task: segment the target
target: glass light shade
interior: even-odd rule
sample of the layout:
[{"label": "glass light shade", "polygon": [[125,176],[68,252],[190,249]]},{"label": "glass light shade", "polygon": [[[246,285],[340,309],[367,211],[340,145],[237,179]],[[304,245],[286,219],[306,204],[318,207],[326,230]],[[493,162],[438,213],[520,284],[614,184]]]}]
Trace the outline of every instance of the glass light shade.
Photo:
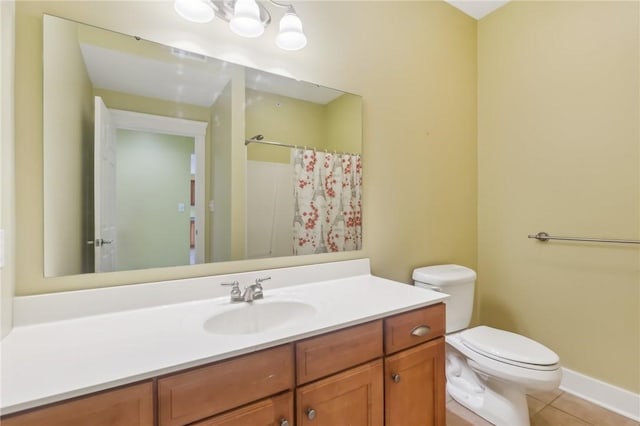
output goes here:
[{"label": "glass light shade", "polygon": [[264,31],[264,26],[260,18],[260,10],[255,0],[237,0],[234,7],[234,15],[230,21],[229,26],[232,31],[240,36],[253,38],[262,35]]},{"label": "glass light shade", "polygon": [[284,50],[292,51],[301,49],[307,45],[307,39],[302,29],[302,22],[292,9],[289,9],[282,18],[279,25],[279,32],[276,38],[276,42],[277,46]]},{"label": "glass light shade", "polygon": [[177,14],[183,18],[192,22],[201,23],[206,23],[212,21],[215,16],[214,8],[205,0],[175,0],[174,4],[174,8]]}]

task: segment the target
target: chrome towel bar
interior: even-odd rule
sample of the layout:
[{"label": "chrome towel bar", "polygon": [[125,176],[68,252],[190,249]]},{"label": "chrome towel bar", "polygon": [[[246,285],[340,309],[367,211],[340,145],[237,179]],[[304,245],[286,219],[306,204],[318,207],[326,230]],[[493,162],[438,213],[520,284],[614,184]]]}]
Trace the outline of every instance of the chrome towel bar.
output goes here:
[{"label": "chrome towel bar", "polygon": [[593,238],[568,237],[552,236],[545,232],[540,232],[534,235],[528,235],[528,238],[532,238],[536,239],[540,241],[559,240],[589,242],[619,243],[624,244],[640,244],[640,240],[615,239]]}]

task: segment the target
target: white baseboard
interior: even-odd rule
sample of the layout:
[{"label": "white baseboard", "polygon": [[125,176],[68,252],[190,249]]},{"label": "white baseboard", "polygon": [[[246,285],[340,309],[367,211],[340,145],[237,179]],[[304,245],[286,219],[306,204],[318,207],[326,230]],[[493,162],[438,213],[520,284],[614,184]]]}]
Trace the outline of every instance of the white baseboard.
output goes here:
[{"label": "white baseboard", "polygon": [[560,389],[574,395],[614,412],[640,422],[640,395],[593,378],[563,367],[563,376]]}]

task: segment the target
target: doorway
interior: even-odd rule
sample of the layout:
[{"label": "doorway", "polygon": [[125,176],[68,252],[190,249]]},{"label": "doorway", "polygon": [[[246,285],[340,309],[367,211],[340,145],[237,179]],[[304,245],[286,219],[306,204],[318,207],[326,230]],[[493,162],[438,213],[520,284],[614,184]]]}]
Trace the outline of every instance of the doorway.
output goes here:
[{"label": "doorway", "polygon": [[[107,205],[116,219],[105,227],[96,213],[96,242],[95,246],[96,272],[101,272],[203,263],[205,256],[204,238],[205,210],[205,164],[204,145],[207,123],[112,109],[107,108],[108,120],[103,118],[99,121],[110,123],[111,129],[102,133],[111,135],[116,150],[115,159],[116,179],[106,180],[98,175],[100,167],[96,167],[95,186],[95,212],[104,211]],[[109,232],[110,239],[103,238],[98,232]],[[96,146],[101,142],[96,139]],[[96,157],[96,164],[101,160]]]}]

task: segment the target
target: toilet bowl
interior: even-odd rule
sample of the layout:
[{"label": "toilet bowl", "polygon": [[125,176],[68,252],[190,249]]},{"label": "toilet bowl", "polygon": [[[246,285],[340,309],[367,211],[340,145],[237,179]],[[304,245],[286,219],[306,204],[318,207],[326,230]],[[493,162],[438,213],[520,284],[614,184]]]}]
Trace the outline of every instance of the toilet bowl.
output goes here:
[{"label": "toilet bowl", "polygon": [[476,275],[473,270],[459,265],[435,265],[414,270],[413,277],[416,286],[443,292],[451,295],[446,301],[446,365],[447,391],[453,399],[493,424],[501,426],[526,426],[530,425],[526,396],[526,391],[549,391],[558,387],[562,377],[559,357],[552,350],[533,340],[518,334],[486,326],[468,328],[473,304],[473,292]]}]

